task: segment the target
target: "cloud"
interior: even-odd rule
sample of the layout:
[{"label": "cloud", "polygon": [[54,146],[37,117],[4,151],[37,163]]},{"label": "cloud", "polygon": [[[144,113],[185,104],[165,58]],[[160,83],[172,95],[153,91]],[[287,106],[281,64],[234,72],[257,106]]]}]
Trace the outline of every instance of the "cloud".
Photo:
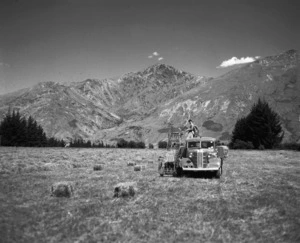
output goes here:
[{"label": "cloud", "polygon": [[235,65],[248,63],[253,62],[257,59],[261,57],[259,56],[255,56],[257,57],[241,57],[239,60],[237,57],[233,57],[230,59],[224,61],[216,68],[224,68]]},{"label": "cloud", "polygon": [[157,51],[155,51],[147,57],[149,58],[147,59],[157,58],[158,61],[160,61],[164,59]]}]

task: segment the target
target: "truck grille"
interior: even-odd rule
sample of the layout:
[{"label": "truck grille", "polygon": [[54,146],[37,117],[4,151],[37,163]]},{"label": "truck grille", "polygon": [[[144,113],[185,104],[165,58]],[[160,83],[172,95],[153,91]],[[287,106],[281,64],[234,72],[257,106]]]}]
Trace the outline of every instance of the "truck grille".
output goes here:
[{"label": "truck grille", "polygon": [[207,168],[207,166],[209,162],[208,156],[208,152],[203,152],[202,155],[202,166],[203,168]]},{"label": "truck grille", "polygon": [[202,152],[194,152],[192,153],[192,157],[190,157],[191,160],[193,164],[194,169],[195,168],[207,168],[208,162],[209,164],[208,156],[208,152],[204,152],[200,151]]},{"label": "truck grille", "polygon": [[198,152],[193,152],[192,155],[191,160],[193,164],[194,169],[195,168],[198,168],[197,163],[198,165],[197,160],[198,162],[197,153]]},{"label": "truck grille", "polygon": [[202,152],[198,152],[197,155],[197,168],[201,168],[202,167],[203,159],[203,153]]}]

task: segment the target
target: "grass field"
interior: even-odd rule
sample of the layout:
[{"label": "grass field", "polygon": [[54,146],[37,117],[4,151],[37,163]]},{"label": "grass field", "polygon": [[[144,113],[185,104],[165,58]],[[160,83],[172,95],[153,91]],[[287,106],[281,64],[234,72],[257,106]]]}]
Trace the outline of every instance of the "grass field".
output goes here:
[{"label": "grass field", "polygon": [[[0,241],[5,242],[205,242],[300,242],[300,153],[291,151],[230,151],[229,158],[225,161],[223,174],[221,179],[208,178],[202,175],[178,178],[168,177],[160,177],[157,171],[158,156],[166,154],[164,150],[89,149],[53,148],[0,148]],[[124,198],[113,198],[115,185],[121,182],[136,182],[138,190],[134,197]],[[59,181],[68,181],[74,188],[74,195],[69,198],[51,196],[50,189],[52,184]],[[127,166],[127,162],[133,162],[147,166],[144,171],[134,171],[133,166]],[[104,163],[104,170],[94,171],[92,166]]]}]

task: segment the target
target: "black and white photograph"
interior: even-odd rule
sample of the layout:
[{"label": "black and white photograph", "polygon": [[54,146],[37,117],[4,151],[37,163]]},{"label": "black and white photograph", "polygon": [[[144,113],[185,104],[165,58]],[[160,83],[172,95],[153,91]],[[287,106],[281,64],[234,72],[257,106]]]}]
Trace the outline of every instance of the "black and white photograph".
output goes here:
[{"label": "black and white photograph", "polygon": [[300,84],[299,59],[300,37],[300,2],[296,0],[0,0],[0,243],[85,243],[108,242],[156,243],[183,242],[263,243],[268,242],[293,243],[300,242]]}]

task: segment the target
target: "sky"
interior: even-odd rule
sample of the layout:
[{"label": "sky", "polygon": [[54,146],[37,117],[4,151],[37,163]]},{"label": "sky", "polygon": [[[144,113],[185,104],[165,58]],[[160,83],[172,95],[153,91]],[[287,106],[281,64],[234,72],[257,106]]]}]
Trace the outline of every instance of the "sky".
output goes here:
[{"label": "sky", "polygon": [[216,77],[227,72],[237,64],[250,62],[260,57],[275,55],[291,49],[299,50],[300,41],[300,1],[292,0],[154,0],[0,0],[0,95],[35,85],[40,82],[51,81],[65,83],[80,81],[90,78],[100,79],[117,77],[127,73],[141,70],[156,63],[164,63],[196,75],[211,77]]}]

